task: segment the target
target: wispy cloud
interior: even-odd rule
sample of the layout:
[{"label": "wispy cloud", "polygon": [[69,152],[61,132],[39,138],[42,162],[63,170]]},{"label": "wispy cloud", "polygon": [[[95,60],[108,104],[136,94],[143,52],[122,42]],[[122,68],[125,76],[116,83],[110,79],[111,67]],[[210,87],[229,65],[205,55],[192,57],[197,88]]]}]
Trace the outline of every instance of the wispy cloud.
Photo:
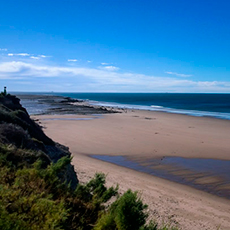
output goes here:
[{"label": "wispy cloud", "polygon": [[27,53],[26,53],[8,53],[8,56],[20,56],[27,57],[31,55]]},{"label": "wispy cloud", "polygon": [[5,48],[0,48],[0,51],[7,51],[7,49]]},{"label": "wispy cloud", "polygon": [[[0,63],[0,79],[14,80],[19,79],[21,82],[26,81],[34,81],[39,82],[40,88],[43,84],[46,90],[54,90],[56,89],[60,91],[66,90],[62,84],[58,83],[54,83],[59,81],[63,83],[63,81],[72,85],[71,90],[105,91],[130,92],[230,92],[230,82],[210,81],[194,81],[186,79],[180,79],[172,77],[163,77],[133,73],[124,73],[113,71],[108,71],[105,69],[87,68],[60,66],[51,66],[49,65],[29,63],[20,61],[13,61],[9,62],[4,62]],[[53,88],[47,88],[48,82],[54,84]]]},{"label": "wispy cloud", "polygon": [[38,57],[45,58],[50,57],[52,56],[42,55],[38,55]]},{"label": "wispy cloud", "polygon": [[13,56],[17,57],[21,56],[19,57],[29,57],[29,58],[38,60],[42,58],[45,58],[50,57],[52,56],[42,55],[37,55],[26,53],[8,53],[8,56],[14,57]]},{"label": "wispy cloud", "polygon": [[100,64],[102,65],[111,65],[108,63],[103,62],[103,63]]},{"label": "wispy cloud", "polygon": [[171,75],[174,75],[180,77],[191,77],[192,75],[187,74],[183,74],[175,72],[164,72]]},{"label": "wispy cloud", "polygon": [[40,58],[41,57],[31,56],[29,57],[32,59],[39,60]]},{"label": "wispy cloud", "polygon": [[68,59],[68,62],[77,62],[79,60],[75,59]]},{"label": "wispy cloud", "polygon": [[111,66],[100,66],[99,69],[101,69],[109,71],[116,71],[120,69],[119,67]]},{"label": "wispy cloud", "polygon": [[27,57],[25,56],[30,56],[30,54],[26,53],[19,53],[15,55],[22,56]]},{"label": "wispy cloud", "polygon": [[91,63],[93,61],[87,60],[88,63]]}]

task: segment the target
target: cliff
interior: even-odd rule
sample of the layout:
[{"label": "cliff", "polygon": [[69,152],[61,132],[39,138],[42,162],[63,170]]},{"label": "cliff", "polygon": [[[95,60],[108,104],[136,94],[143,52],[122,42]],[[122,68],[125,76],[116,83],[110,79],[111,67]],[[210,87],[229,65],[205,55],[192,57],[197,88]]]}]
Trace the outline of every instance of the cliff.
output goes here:
[{"label": "cliff", "polygon": [[[15,151],[9,156],[14,163],[18,165],[23,164],[30,164],[34,162],[39,159],[42,159],[43,167],[47,167],[51,162],[57,162],[61,158],[66,156],[70,158],[71,154],[68,149],[68,148],[55,142],[51,139],[45,135],[42,129],[35,121],[31,119],[25,108],[24,109],[20,103],[20,99],[12,95],[2,93],[0,96],[0,143],[13,146],[18,149],[22,149],[27,151]],[[60,175],[60,179],[69,183],[72,189],[75,189],[78,183],[78,179],[73,167],[70,163],[66,166],[66,170]]]}]

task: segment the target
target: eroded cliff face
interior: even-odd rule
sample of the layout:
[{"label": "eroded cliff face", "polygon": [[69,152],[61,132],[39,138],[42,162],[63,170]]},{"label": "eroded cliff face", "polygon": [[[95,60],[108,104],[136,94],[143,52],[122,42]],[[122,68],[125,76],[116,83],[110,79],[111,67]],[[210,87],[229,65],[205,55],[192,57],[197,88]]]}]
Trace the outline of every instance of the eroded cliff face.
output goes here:
[{"label": "eroded cliff face", "polygon": [[[67,147],[55,142],[47,136],[45,134],[42,129],[35,121],[31,119],[25,108],[21,107],[20,101],[17,97],[7,94],[2,93],[0,96],[0,144],[3,144],[15,146],[15,148],[23,149],[26,151],[19,151],[15,156],[11,156],[16,162],[14,163],[28,163],[30,164],[34,162],[38,159],[42,159],[44,163],[44,168],[52,162],[57,162],[61,158],[65,156],[72,156]],[[64,173],[60,177],[61,180],[66,181],[71,184],[71,188],[75,189],[78,183],[77,176],[72,165],[68,164]]]}]

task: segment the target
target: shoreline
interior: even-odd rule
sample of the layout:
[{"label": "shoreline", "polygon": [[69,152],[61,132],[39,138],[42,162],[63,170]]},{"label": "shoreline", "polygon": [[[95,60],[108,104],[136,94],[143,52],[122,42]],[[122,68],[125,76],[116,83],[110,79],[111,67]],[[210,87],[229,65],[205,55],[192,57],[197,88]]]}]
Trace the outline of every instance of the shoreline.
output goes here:
[{"label": "shoreline", "polygon": [[[205,229],[219,229],[229,229],[230,225],[230,200],[216,196],[210,194],[193,188],[186,185],[180,184],[140,172],[88,157],[87,155],[122,156],[128,156],[134,159],[144,159],[159,158],[167,156],[180,156],[188,158],[206,158],[230,160],[230,153],[229,155],[230,144],[228,140],[230,127],[230,122],[226,120],[202,117],[195,117],[184,115],[162,113],[149,111],[127,110],[127,112],[106,114],[97,119],[87,120],[71,120],[66,118],[89,118],[93,115],[49,115],[35,116],[45,128],[44,132],[54,140],[69,147],[73,157],[73,161],[80,181],[85,182],[93,176],[95,172],[102,172],[108,175],[108,183],[120,184],[121,192],[129,188],[140,191],[145,202],[149,204],[149,209],[152,216],[157,216],[162,221],[175,223],[179,223],[182,229],[202,229],[205,225]],[[60,117],[57,121],[52,119]]]},{"label": "shoreline", "polygon": [[[99,114],[123,112],[129,110],[156,112],[172,114],[192,116],[193,117],[202,117],[219,119],[224,120],[230,120],[230,113],[207,111],[180,109],[173,108],[160,106],[155,106],[128,104],[121,104],[114,102],[110,102],[96,101],[81,99],[75,99],[69,96],[60,95],[56,94],[57,95],[47,94],[26,94],[22,93],[20,94],[16,94],[20,99],[30,101],[28,100],[33,100],[33,104],[46,104],[51,108],[45,108],[43,112],[39,112],[35,115],[44,114],[92,114],[94,110]],[[65,109],[59,107],[61,106]]]}]

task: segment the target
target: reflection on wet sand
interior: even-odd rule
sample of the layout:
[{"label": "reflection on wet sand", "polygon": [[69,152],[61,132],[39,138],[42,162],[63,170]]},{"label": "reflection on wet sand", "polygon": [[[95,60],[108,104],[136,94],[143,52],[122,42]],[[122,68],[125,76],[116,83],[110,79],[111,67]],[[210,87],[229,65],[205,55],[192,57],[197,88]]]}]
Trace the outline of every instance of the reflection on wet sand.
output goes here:
[{"label": "reflection on wet sand", "polygon": [[111,156],[99,155],[92,155],[91,157],[101,160],[105,161],[146,173],[172,181],[191,186],[204,191],[223,197],[230,199],[230,175],[229,171],[230,167],[230,161],[225,160],[209,159],[190,158],[174,157],[167,157],[151,159],[140,157]]}]

